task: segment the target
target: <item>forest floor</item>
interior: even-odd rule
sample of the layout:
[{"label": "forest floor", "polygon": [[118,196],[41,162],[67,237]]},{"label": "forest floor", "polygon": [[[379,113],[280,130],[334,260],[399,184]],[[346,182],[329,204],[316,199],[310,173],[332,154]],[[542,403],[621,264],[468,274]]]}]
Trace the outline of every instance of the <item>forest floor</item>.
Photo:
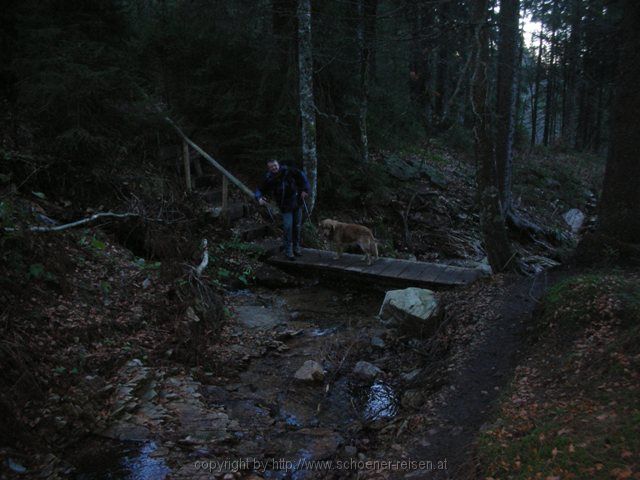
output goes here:
[{"label": "forest floor", "polygon": [[[2,362],[0,473],[5,478],[356,478],[498,478],[565,477],[556,470],[560,449],[536,445],[538,455],[526,458],[511,439],[522,439],[524,452],[552,404],[530,399],[546,393],[545,371],[546,323],[533,320],[551,315],[535,309],[553,277],[544,268],[562,261],[575,237],[560,215],[572,207],[590,214],[599,166],[593,161],[542,153],[521,163],[514,191],[521,214],[562,234],[566,242],[555,248],[548,239],[513,238],[536,274],[530,277],[497,275],[465,287],[437,292],[444,309],[443,325],[432,338],[414,338],[382,326],[376,317],[385,291],[361,285],[326,283],[320,278],[296,278],[263,265],[260,248],[244,242],[222,225],[204,227],[197,236],[210,238],[210,264],[201,279],[183,262],[139,258],[123,245],[123,236],[106,226],[21,238],[23,243],[3,265]],[[399,171],[412,167],[421,179],[375,208],[328,210],[322,213],[372,225],[381,239],[384,255],[482,263],[473,193],[472,166],[443,149],[380,156],[397,182],[407,185]],[[606,400],[620,407],[584,411],[575,421],[589,421],[588,411],[623,420],[620,429],[637,427],[637,404],[621,401],[637,388],[637,377],[624,377],[639,356],[623,341],[618,387]],[[595,462],[592,468],[629,478],[637,472],[637,435],[615,440],[619,463]],[[326,373],[315,382],[295,381],[293,375],[308,359],[318,362]],[[46,202],[38,196],[13,202],[16,209],[49,213]],[[370,377],[353,369],[363,360],[381,369]],[[528,406],[526,427],[511,418],[521,419],[520,411],[512,412],[511,404]],[[196,267],[202,254],[195,249],[185,263]],[[585,449],[578,440],[561,445]],[[636,295],[632,293],[617,299],[625,304]],[[376,217],[392,219],[376,225]],[[404,463],[365,463],[373,460]],[[615,330],[599,330],[613,336]]]}]

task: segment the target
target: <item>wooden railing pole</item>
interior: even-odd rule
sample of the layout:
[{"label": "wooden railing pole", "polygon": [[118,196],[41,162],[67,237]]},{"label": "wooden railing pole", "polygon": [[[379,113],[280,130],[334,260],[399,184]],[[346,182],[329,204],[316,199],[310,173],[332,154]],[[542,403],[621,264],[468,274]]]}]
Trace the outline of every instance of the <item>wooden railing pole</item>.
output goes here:
[{"label": "wooden railing pole", "polygon": [[199,153],[228,179],[232,183],[236,186],[246,195],[252,199],[254,199],[254,193],[238,179],[229,172],[201,148],[186,136],[182,131],[169,117],[165,117],[165,119],[177,132],[184,141]]}]

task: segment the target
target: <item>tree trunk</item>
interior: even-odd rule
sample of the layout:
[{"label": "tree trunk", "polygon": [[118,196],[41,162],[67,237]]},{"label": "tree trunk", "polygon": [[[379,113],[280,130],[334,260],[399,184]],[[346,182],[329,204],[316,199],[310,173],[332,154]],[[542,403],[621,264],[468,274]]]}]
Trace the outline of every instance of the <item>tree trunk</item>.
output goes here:
[{"label": "tree trunk", "polygon": [[602,196],[598,207],[599,215],[596,234],[585,236],[578,249],[580,254],[592,261],[615,256],[626,265],[640,262],[640,216],[637,209],[640,204],[640,189],[637,182],[640,177],[640,161],[638,155],[640,148],[640,115],[640,91],[638,87],[640,80],[640,31],[637,27],[640,21],[640,3],[635,0],[625,0],[622,27],[623,38],[616,82],[616,93],[612,108],[612,126],[609,151],[605,172]]},{"label": "tree trunk", "polygon": [[282,72],[288,71],[292,62],[291,59],[295,50],[296,26],[296,19],[295,15],[296,7],[296,0],[272,0],[272,28],[273,34],[276,40],[276,46],[277,50],[276,54],[277,62]]},{"label": "tree trunk", "polygon": [[[517,45],[518,54],[516,75],[515,104],[515,109],[514,128],[517,130],[522,125],[525,111],[525,104],[522,100],[523,80],[522,69],[525,45],[524,30],[520,29],[518,36],[518,47]],[[517,136],[514,132],[514,138]]]},{"label": "tree trunk", "polygon": [[538,106],[539,100],[541,78],[542,62],[543,33],[541,28],[540,33],[540,39],[537,62],[536,68],[535,87],[533,97],[533,101],[531,117],[531,145],[532,149],[536,145],[537,141]]},{"label": "tree trunk", "polygon": [[503,213],[500,207],[500,196],[496,180],[496,169],[494,143],[491,133],[491,111],[489,107],[488,81],[489,57],[489,26],[487,22],[488,0],[475,0],[473,19],[475,27],[475,67],[473,76],[471,101],[475,119],[474,134],[477,165],[477,179],[480,208],[480,220],[484,243],[490,265],[495,273],[507,270],[512,270],[516,264],[510,243],[507,234]]},{"label": "tree trunk", "polygon": [[311,0],[298,0],[298,58],[299,90],[299,104],[301,123],[302,156],[303,166],[309,181],[311,188],[309,206],[310,212],[314,208],[317,195],[317,161],[316,138],[316,119],[313,88],[313,63],[311,33]]},{"label": "tree trunk", "polygon": [[550,50],[550,56],[547,74],[546,96],[545,109],[545,117],[543,137],[543,142],[544,146],[548,146],[553,139],[553,126],[555,86],[555,61],[557,46],[557,22],[558,0],[554,0],[551,19],[552,27]]},{"label": "tree trunk", "polygon": [[640,21],[640,2],[633,0],[627,0],[624,6],[623,29],[624,41],[620,56],[616,95],[612,112],[612,133],[603,186],[602,198],[599,207],[599,231],[609,236],[615,237],[622,242],[640,244],[640,217],[638,210],[640,203],[640,189],[637,184],[640,177],[640,160],[638,156],[640,149],[640,90],[638,86],[640,82],[640,31],[637,27]]},{"label": "tree trunk", "polygon": [[432,56],[433,46],[430,37],[433,21],[433,5],[426,2],[422,2],[417,4],[418,50],[418,58],[416,59],[421,78],[421,86],[420,105],[426,133],[428,135],[432,132],[433,118],[433,106],[434,76],[432,72]]},{"label": "tree trunk", "polygon": [[367,51],[368,65],[368,75],[371,80],[375,81],[376,77],[376,27],[378,0],[364,0],[365,39]]},{"label": "tree trunk", "polygon": [[369,158],[368,151],[367,119],[368,107],[369,85],[369,58],[370,52],[369,48],[370,44],[366,34],[366,8],[365,4],[366,0],[357,0],[357,32],[356,30],[359,56],[359,81],[360,93],[358,117],[359,144],[360,154],[360,161],[363,165],[368,163]]},{"label": "tree trunk", "polygon": [[450,7],[449,2],[442,2],[439,7],[439,11],[438,26],[440,30],[440,36],[437,60],[436,81],[435,114],[440,128],[446,114],[445,108],[449,90],[449,67],[450,47],[449,43],[451,36],[448,30],[450,28],[448,24],[449,22]]},{"label": "tree trunk", "polygon": [[497,181],[500,194],[500,200],[503,214],[507,213],[511,206],[511,185],[513,154],[513,147],[516,88],[515,82],[517,67],[516,63],[518,57],[517,46],[519,19],[519,0],[501,0],[499,19],[498,19],[500,31],[498,50],[498,69],[496,118],[497,122],[496,137],[496,155]]},{"label": "tree trunk", "polygon": [[565,145],[571,146],[575,145],[576,125],[576,101],[578,64],[580,57],[579,51],[580,47],[581,27],[581,0],[573,0],[571,32],[569,42],[568,50],[565,104],[562,128],[562,140]]}]

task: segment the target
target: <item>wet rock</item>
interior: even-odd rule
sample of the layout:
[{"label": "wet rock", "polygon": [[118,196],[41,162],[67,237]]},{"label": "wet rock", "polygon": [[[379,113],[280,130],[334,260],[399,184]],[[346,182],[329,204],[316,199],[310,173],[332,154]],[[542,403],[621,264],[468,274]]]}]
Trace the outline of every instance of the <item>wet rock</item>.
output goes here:
[{"label": "wet rock", "polygon": [[324,378],[324,371],[321,365],[317,362],[312,360],[308,360],[295,372],[294,376],[297,380],[314,382],[317,381],[322,381]]},{"label": "wet rock", "polygon": [[333,457],[343,442],[342,437],[336,432],[327,428],[303,428],[291,434],[294,438],[294,442],[299,441],[301,445],[306,445],[305,449],[308,451],[310,459],[319,460]]},{"label": "wet rock", "polygon": [[16,461],[8,457],[5,463],[13,472],[17,473],[22,474],[27,472],[27,469],[22,465]]},{"label": "wet rock", "polygon": [[369,422],[369,426],[376,428],[380,428],[384,427],[384,422],[378,422],[377,427],[374,424],[376,421],[395,417],[398,412],[398,402],[396,394],[393,388],[386,383],[380,380],[376,380],[371,387],[366,398],[366,402],[362,411],[365,420]]},{"label": "wet rock", "polygon": [[378,315],[381,321],[388,326],[396,327],[410,335],[421,337],[431,335],[437,326],[440,308],[435,293],[431,290],[412,287],[407,289],[387,291]]},{"label": "wet rock", "polygon": [[567,223],[573,233],[577,233],[582,226],[586,217],[584,213],[578,209],[571,209],[562,215],[564,220]]},{"label": "wet rock", "polygon": [[256,284],[269,288],[283,288],[294,287],[300,285],[300,281],[295,277],[279,269],[267,264],[262,264],[254,271],[254,277]]},{"label": "wet rock", "polygon": [[196,322],[194,323],[200,322],[200,319],[193,309],[193,307],[189,306],[186,311],[185,315],[187,320],[190,322]]},{"label": "wet rock", "polygon": [[355,446],[349,445],[344,447],[344,452],[347,457],[352,458],[356,457],[357,453],[357,449]]},{"label": "wet rock", "polygon": [[414,409],[418,408],[423,405],[425,399],[422,391],[418,390],[407,390],[403,395],[401,401],[401,405],[405,408],[410,409]]},{"label": "wet rock", "polygon": [[373,379],[382,373],[382,370],[378,367],[368,362],[364,361],[358,361],[353,370],[353,374],[360,378],[364,380],[371,380]]},{"label": "wet rock", "polygon": [[[305,329],[291,329],[286,327],[276,332],[275,336],[275,340],[282,341],[299,335],[303,333]],[[296,319],[293,314],[299,312],[292,312],[290,317],[291,321]]]},{"label": "wet rock", "polygon": [[372,337],[370,342],[372,346],[383,349],[387,346],[386,345],[383,339],[379,337],[375,336],[376,337]]},{"label": "wet rock", "polygon": [[420,367],[409,372],[401,374],[401,377],[405,382],[410,383],[414,382],[418,377],[420,374],[422,370],[421,371]]},{"label": "wet rock", "polygon": [[204,389],[208,401],[217,404],[222,404],[228,399],[229,395],[226,389],[218,386],[210,385],[206,385]]},{"label": "wet rock", "polygon": [[239,323],[247,328],[262,330],[271,329],[280,324],[284,324],[287,320],[287,315],[283,310],[272,308],[267,308],[263,306],[237,306],[235,308],[237,315],[237,319]]},{"label": "wet rock", "polygon": [[178,444],[189,446],[199,445],[203,443],[202,439],[193,438],[190,434],[186,437],[178,440]]},{"label": "wet rock", "polygon": [[103,435],[108,438],[111,438],[116,440],[138,442],[150,439],[150,430],[144,426],[131,423],[119,423],[114,425],[113,425],[103,432]]},{"label": "wet rock", "polygon": [[490,265],[489,265],[487,257],[485,257],[479,262],[467,259],[455,259],[447,260],[447,264],[448,263],[453,266],[458,266],[468,268],[473,268],[479,271],[482,276],[492,276],[492,270]]}]

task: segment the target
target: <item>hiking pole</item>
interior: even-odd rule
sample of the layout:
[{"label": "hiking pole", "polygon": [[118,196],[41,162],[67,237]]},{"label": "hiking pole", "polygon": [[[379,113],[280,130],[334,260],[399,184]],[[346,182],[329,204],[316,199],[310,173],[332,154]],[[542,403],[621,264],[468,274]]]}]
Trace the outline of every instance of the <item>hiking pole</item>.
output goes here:
[{"label": "hiking pole", "polygon": [[275,219],[270,209],[268,204],[265,204],[265,207],[273,224],[275,225],[276,224]]},{"label": "hiking pole", "polygon": [[[276,225],[275,219],[269,207],[269,203],[266,201],[265,200],[264,206],[271,220],[272,224]],[[259,199],[257,202],[259,206],[261,205]]]},{"label": "hiking pole", "polygon": [[310,213],[308,208],[306,202],[305,198],[302,198],[303,203],[305,211],[306,211],[307,217],[309,222],[313,225],[313,223],[310,217]]}]

